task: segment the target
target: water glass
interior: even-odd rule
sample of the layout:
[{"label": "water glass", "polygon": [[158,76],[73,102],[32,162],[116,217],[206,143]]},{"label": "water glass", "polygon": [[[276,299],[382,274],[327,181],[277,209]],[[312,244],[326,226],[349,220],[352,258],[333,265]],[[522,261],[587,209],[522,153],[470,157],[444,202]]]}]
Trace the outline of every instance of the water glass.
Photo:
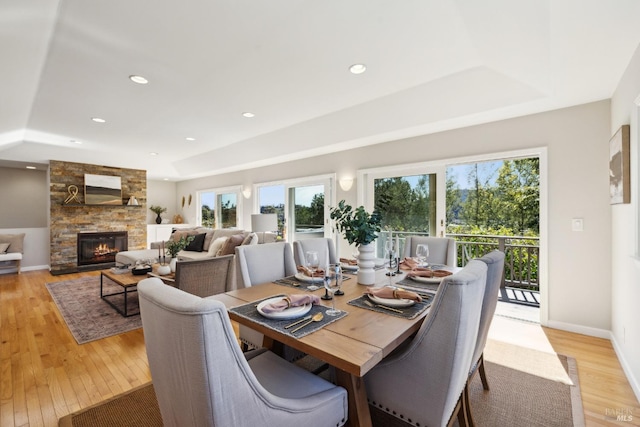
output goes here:
[{"label": "water glass", "polygon": [[[340,264],[330,264],[327,268],[325,272],[324,284],[327,291],[333,295],[337,291],[339,290],[342,283],[342,270]],[[341,311],[335,308],[335,298],[332,298],[332,308],[326,311],[326,314],[330,316],[335,316],[341,313]]]}]

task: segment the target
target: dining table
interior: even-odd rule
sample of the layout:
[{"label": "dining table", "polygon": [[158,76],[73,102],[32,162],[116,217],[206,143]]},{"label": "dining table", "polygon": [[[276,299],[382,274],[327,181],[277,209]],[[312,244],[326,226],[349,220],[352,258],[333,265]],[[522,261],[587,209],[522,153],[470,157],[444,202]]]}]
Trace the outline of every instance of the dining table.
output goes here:
[{"label": "dining table", "polygon": [[[279,282],[269,282],[208,297],[225,304],[232,320],[264,334],[264,346],[277,351],[285,345],[310,355],[335,368],[337,384],[347,390],[349,415],[346,426],[371,426],[371,419],[363,377],[382,360],[418,331],[428,311],[428,304],[422,303],[426,307],[411,318],[399,314],[405,308],[395,308],[396,311],[362,304],[353,306],[354,301],[363,301],[368,298],[362,296],[371,287],[358,284],[356,273],[345,271],[341,289],[345,295],[334,296],[335,308],[347,313],[343,317],[301,337],[289,333],[290,329],[280,330],[271,327],[258,319],[240,315],[236,310],[241,306],[253,311],[259,302],[274,296],[281,295],[312,293],[319,296],[324,295],[325,291],[321,282],[319,289],[311,291],[306,288],[307,283],[298,283],[290,278]],[[390,277],[385,274],[385,270],[376,270],[375,287],[394,285],[400,281],[406,284],[411,284],[405,273]],[[422,288],[420,282],[415,290],[425,296],[425,301],[433,298],[438,285]],[[321,300],[320,305],[331,307],[331,301]]]}]

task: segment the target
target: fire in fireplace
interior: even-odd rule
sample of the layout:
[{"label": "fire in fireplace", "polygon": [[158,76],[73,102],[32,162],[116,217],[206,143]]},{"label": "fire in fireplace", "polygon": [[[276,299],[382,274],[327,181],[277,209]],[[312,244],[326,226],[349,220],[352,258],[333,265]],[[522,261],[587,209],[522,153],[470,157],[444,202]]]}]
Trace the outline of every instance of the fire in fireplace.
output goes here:
[{"label": "fire in fireplace", "polygon": [[119,232],[106,232],[78,233],[77,238],[77,260],[78,266],[97,265],[102,264],[115,263],[115,256],[118,252],[127,250],[128,246],[128,234],[126,230]]}]

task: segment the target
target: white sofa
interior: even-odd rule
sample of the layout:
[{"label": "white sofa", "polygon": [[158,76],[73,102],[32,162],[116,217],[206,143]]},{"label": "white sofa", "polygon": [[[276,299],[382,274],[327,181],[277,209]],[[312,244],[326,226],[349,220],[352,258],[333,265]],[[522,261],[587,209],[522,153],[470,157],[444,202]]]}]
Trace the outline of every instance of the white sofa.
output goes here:
[{"label": "white sofa", "polygon": [[20,274],[21,261],[23,256],[23,249],[25,233],[18,234],[0,234],[0,269],[17,269],[17,273]]},{"label": "white sofa", "polygon": [[[248,231],[237,229],[213,229],[202,227],[194,227],[192,228],[186,228],[174,229],[170,238],[177,240],[184,236],[191,235],[195,236],[205,234],[202,247],[202,251],[184,250],[180,251],[177,255],[178,260],[196,260],[213,257],[220,255],[233,254],[236,244],[255,244],[276,241],[276,235],[272,233],[262,233],[256,234]],[[160,255],[159,248],[163,242],[153,242],[150,249],[141,250],[125,251],[116,254],[116,265],[135,265],[136,261],[156,258]],[[234,242],[229,242],[226,248],[224,245],[228,241],[222,241],[223,238],[230,240],[233,236]],[[241,239],[239,236],[243,236],[241,242],[237,242]],[[167,256],[166,260],[169,261],[171,258]]]}]

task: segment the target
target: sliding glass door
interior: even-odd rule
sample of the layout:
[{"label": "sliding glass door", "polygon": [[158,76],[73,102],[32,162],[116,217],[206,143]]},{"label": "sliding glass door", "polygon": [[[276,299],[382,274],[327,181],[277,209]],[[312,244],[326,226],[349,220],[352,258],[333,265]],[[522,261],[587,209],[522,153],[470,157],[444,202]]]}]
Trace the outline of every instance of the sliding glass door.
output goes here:
[{"label": "sliding glass door", "polygon": [[333,175],[295,179],[282,182],[260,184],[256,186],[257,202],[257,212],[262,213],[278,213],[279,235],[289,241],[320,237],[332,237],[332,231],[329,226],[329,207],[331,203],[335,204],[335,197],[333,189],[335,179]]}]

